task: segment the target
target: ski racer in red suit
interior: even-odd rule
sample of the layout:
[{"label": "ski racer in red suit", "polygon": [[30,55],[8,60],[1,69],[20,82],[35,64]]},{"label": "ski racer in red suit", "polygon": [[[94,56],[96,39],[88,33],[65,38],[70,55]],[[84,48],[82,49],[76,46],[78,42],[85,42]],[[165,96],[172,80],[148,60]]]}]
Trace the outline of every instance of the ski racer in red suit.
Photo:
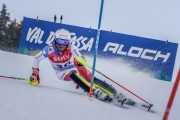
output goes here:
[{"label": "ski racer in red suit", "polygon": [[[89,92],[90,86],[91,74],[79,61],[75,61],[77,57],[83,57],[75,46],[70,42],[71,37],[69,31],[64,29],[58,29],[55,34],[55,38],[54,41],[50,44],[46,46],[36,55],[35,55],[32,66],[32,75],[30,76],[30,80],[29,84],[33,86],[37,86],[40,82],[39,71],[39,65],[40,61],[46,58],[48,58],[57,76],[60,80],[68,81],[72,80],[79,86],[87,92]],[[95,77],[94,83],[95,87],[93,85],[93,92],[94,96],[100,100],[106,101],[107,100],[112,100],[112,97],[116,96],[116,90],[110,85],[102,81]],[[118,101],[122,101],[126,100],[126,98],[123,94]]]}]

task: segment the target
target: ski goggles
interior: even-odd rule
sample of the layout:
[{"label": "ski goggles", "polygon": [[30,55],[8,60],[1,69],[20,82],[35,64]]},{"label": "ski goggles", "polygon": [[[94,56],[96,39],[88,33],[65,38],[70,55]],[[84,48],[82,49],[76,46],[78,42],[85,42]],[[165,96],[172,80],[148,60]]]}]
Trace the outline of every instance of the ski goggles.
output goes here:
[{"label": "ski goggles", "polygon": [[56,44],[65,46],[69,45],[69,40],[62,39],[58,38],[55,39]]}]

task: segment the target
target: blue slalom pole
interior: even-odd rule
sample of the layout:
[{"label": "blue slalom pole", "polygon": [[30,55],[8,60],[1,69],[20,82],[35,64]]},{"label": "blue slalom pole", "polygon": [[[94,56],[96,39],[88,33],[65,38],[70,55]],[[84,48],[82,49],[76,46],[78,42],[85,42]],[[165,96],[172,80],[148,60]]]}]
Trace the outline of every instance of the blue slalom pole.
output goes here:
[{"label": "blue slalom pole", "polygon": [[96,39],[96,41],[94,53],[94,57],[93,64],[92,73],[91,84],[90,88],[89,97],[91,98],[93,93],[92,93],[94,81],[95,68],[96,64],[96,58],[98,49],[100,34],[100,30],[101,24],[102,14],[103,10],[104,0],[101,0],[100,15],[99,14],[98,28]]}]

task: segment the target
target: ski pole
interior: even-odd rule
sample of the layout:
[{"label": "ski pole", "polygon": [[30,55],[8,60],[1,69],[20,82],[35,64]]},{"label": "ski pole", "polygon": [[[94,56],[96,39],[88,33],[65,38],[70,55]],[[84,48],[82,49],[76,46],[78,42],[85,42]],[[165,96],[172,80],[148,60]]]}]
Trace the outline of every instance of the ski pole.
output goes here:
[{"label": "ski pole", "polygon": [[20,78],[7,76],[0,76],[0,78],[9,78],[13,79],[22,80],[28,81],[30,79],[28,78]]},{"label": "ski pole", "polygon": [[110,78],[99,71],[98,70],[94,70],[106,78],[114,83],[127,91],[133,95],[140,99],[146,103],[150,105],[153,105],[142,98],[131,91],[120,84]]}]

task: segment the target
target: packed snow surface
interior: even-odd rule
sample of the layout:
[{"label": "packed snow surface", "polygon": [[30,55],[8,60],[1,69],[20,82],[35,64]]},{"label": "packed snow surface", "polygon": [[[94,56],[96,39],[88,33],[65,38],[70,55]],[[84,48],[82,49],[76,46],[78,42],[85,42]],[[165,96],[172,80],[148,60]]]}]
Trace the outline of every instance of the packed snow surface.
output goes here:
[{"label": "packed snow surface", "polygon": [[[100,71],[114,80],[125,87],[132,91],[150,103],[154,104],[153,110],[157,111],[154,113],[147,112],[134,108],[128,106],[124,108],[118,107],[111,104],[108,104],[98,100],[97,99],[89,100],[87,95],[80,89],[76,89],[75,86],[76,86],[72,81],[68,82],[63,81],[58,79],[55,74],[48,60],[43,60],[40,65],[40,72],[41,82],[38,87],[32,87],[26,82],[22,80],[18,80],[6,78],[0,78],[0,120],[71,120],[75,119],[80,120],[94,120],[92,119],[101,120],[161,120],[163,116],[173,85],[173,83],[163,81],[159,80],[153,78],[148,74],[133,70],[129,65],[121,63],[114,63],[114,62],[99,58],[97,61],[97,65],[96,69]],[[31,56],[23,55],[1,51],[0,52],[0,75],[15,77],[19,77],[26,78],[31,75],[31,68],[33,57]],[[176,95],[172,108],[170,113],[169,120],[180,120],[180,115],[178,115],[180,108],[180,88],[179,88]],[[126,96],[131,98],[139,102],[143,102],[110,81],[104,78],[101,75],[97,74],[95,75],[100,78],[113,85],[119,91],[123,92]],[[92,57],[86,57],[90,64],[92,64]]]}]

